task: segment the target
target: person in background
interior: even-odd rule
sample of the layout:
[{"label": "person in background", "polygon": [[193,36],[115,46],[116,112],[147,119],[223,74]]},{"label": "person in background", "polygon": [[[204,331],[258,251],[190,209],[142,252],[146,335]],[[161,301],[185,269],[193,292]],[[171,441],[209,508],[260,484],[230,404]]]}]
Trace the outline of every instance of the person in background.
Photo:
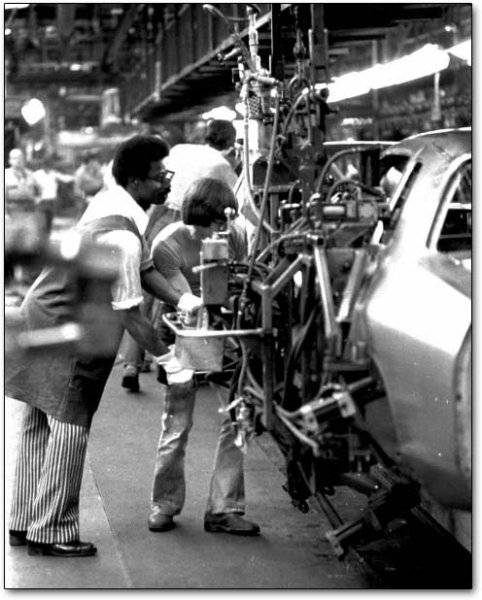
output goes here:
[{"label": "person in background", "polygon": [[[200,294],[200,275],[192,272],[193,267],[199,265],[202,240],[213,235],[217,231],[226,229],[225,209],[230,208],[237,213],[237,204],[232,190],[226,183],[210,178],[202,178],[193,183],[187,190],[182,206],[182,220],[168,225],[153,240],[151,253],[155,266],[178,291]],[[148,526],[151,531],[162,532],[174,528],[174,516],[180,513],[184,505],[186,488],[184,462],[189,433],[192,427],[196,390],[192,370],[184,369],[175,382],[170,377],[166,367],[167,383],[161,420],[162,428],[157,450]],[[239,535],[258,535],[259,526],[244,519],[245,502],[243,453],[235,444],[236,432],[228,415],[225,411],[219,434],[204,523],[205,530],[209,532],[224,532]],[[231,258],[238,262],[246,258],[246,234],[238,223],[232,223],[228,240]],[[226,408],[227,398],[222,395],[222,403]],[[164,311],[171,312],[172,308],[165,306]]]},{"label": "person in background", "polygon": [[96,153],[92,151],[87,151],[83,156],[82,163],[76,171],[74,176],[76,193],[82,197],[85,201],[88,204],[93,197],[101,190],[104,185],[104,177],[101,164]]},{"label": "person in background", "polygon": [[[41,190],[35,179],[31,170],[26,167],[24,152],[18,148],[14,148],[9,153],[9,168],[5,169],[5,228],[11,231],[20,225],[30,231],[37,239],[43,237],[42,219],[37,209],[37,205],[41,194]],[[38,274],[38,268],[27,263],[14,267],[6,265],[5,277],[9,280],[14,280],[22,286],[29,286]]]},{"label": "person in background", "polygon": [[[89,205],[74,229],[87,239],[111,247],[118,265],[118,276],[112,287],[112,319],[106,318],[106,337],[112,344],[110,356],[96,356],[67,350],[54,356],[48,352],[42,352],[16,363],[6,378],[6,391],[8,396],[26,403],[17,463],[9,527],[9,542],[13,546],[27,545],[29,554],[65,557],[82,557],[96,554],[95,545],[79,540],[79,497],[86,450],[92,419],[96,411],[113,365],[124,327],[143,346],[155,355],[164,354],[167,350],[149,321],[144,317],[139,308],[143,299],[141,285],[158,297],[182,310],[195,311],[201,304],[200,299],[192,295],[176,291],[154,267],[143,236],[147,223],[146,209],[152,204],[165,201],[164,171],[163,162],[169,151],[167,144],[154,136],[135,136],[120,144],[114,160],[113,173],[117,186],[98,194]],[[74,273],[64,268],[54,266],[45,268],[27,293],[21,309],[30,330],[53,327],[76,320],[78,311]]]},{"label": "person in background", "polygon": [[[188,188],[197,180],[208,177],[223,182],[232,190],[237,182],[237,176],[225,154],[229,156],[235,147],[236,131],[231,122],[226,120],[211,120],[204,129],[204,144],[182,143],[173,147],[165,161],[166,168],[173,172],[170,191],[167,197],[165,205],[153,207],[146,232],[146,238],[149,244],[165,226],[180,219],[183,199]],[[146,368],[143,361],[144,351],[134,341],[128,340],[125,347],[125,362],[121,386],[132,392],[140,391],[139,380],[139,373]]]},{"label": "person in background", "polygon": [[33,175],[36,182],[40,189],[40,199],[38,205],[46,235],[50,234],[53,220],[57,204],[57,196],[59,183],[72,183],[74,180],[74,176],[63,174],[54,169],[56,157],[51,155],[43,159],[41,168],[35,171]]},{"label": "person in background", "polygon": [[5,212],[9,217],[14,218],[26,213],[35,213],[36,205],[41,194],[40,188],[32,172],[26,168],[24,154],[22,150],[18,148],[13,148],[9,154],[9,163],[10,167],[5,170]]},{"label": "person in background", "polygon": [[204,144],[178,144],[172,148],[166,160],[166,168],[174,173],[171,184],[171,188],[164,206],[152,211],[151,216],[151,225],[147,233],[153,238],[166,225],[179,219],[184,195],[193,182],[201,178],[212,178],[226,183],[233,190],[237,180],[237,176],[225,155],[230,153],[235,145],[236,137],[236,131],[231,122],[226,120],[214,119],[207,124],[205,132]]}]

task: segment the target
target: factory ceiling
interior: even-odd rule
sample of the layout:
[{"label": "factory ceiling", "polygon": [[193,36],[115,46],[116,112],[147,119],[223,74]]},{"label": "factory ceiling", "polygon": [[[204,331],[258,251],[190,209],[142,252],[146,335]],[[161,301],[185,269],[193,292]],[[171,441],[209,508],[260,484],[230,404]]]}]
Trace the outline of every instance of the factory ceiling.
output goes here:
[{"label": "factory ceiling", "polygon": [[[234,95],[233,71],[237,67],[236,59],[221,60],[233,47],[233,37],[226,23],[204,10],[201,4],[158,3],[154,4],[58,4],[36,3],[5,11],[5,50],[7,82],[17,90],[77,86],[77,92],[94,95],[110,85],[119,87],[125,112],[145,118],[171,118],[189,114]],[[470,5],[433,3],[393,3],[365,4],[319,3],[314,5],[276,4],[276,26],[272,29],[271,4],[249,5],[259,8],[257,23],[262,64],[268,66],[269,56],[273,54],[272,41],[276,37],[276,53],[285,78],[294,72],[295,62],[293,47],[296,41],[296,25],[307,31],[310,18],[310,6],[315,6],[317,17],[327,31],[326,41],[329,59],[324,76],[369,65],[373,59],[374,42],[386,40],[389,32],[404,31],[404,44],[412,35],[419,36],[436,22],[450,22],[455,5],[471,12]],[[246,4],[214,4],[228,16],[236,17],[241,36],[247,40]]]}]

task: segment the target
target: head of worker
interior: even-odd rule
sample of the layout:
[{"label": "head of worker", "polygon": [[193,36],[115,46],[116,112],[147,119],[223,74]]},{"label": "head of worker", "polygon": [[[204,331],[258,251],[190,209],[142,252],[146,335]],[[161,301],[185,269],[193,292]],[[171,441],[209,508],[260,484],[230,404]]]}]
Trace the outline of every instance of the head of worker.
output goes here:
[{"label": "head of worker", "polygon": [[231,219],[237,215],[238,207],[236,199],[231,188],[225,183],[219,180],[211,178],[200,178],[191,184],[184,196],[181,215],[184,223],[192,227],[196,237],[203,239],[211,236],[215,233],[226,229],[228,213]]},{"label": "head of worker", "polygon": [[25,158],[23,153],[21,149],[15,148],[10,151],[9,156],[9,164],[12,168],[23,169],[25,166]]},{"label": "head of worker", "polygon": [[46,156],[45,156],[41,162],[41,168],[48,172],[54,169],[58,160],[58,156],[54,154],[50,154]]},{"label": "head of worker", "polygon": [[205,143],[223,153],[228,152],[234,147],[236,138],[236,130],[231,121],[219,119],[214,119],[209,121],[206,128],[205,139]]},{"label": "head of worker", "polygon": [[169,146],[164,140],[155,135],[136,135],[120,144],[115,155],[112,168],[112,174],[117,184],[125,189],[145,211],[153,204],[163,204],[170,189],[170,180],[172,176],[172,172],[166,170],[163,164],[163,160],[169,153]]}]

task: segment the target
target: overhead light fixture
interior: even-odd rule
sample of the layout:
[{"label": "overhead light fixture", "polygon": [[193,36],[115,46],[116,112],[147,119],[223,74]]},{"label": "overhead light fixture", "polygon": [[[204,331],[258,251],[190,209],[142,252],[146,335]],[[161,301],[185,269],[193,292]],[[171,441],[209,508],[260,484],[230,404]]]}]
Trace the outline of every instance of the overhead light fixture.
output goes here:
[{"label": "overhead light fixture", "polygon": [[471,65],[471,40],[467,40],[460,43],[448,49],[447,52],[454,55],[463,60],[467,62],[470,67]]},{"label": "overhead light fixture", "polygon": [[368,79],[364,74],[366,72],[353,72],[336,78],[333,83],[328,84],[329,94],[327,101],[330,102],[334,102],[366,94],[370,91],[370,87]]},{"label": "overhead light fixture", "polygon": [[386,87],[398,85],[430,75],[442,71],[448,66],[450,59],[447,53],[433,44],[427,44],[412,54],[411,54],[383,65],[377,65],[370,70],[369,79],[369,84],[372,89],[380,89]]},{"label": "overhead light fixture", "polygon": [[30,5],[25,3],[23,4],[15,3],[11,3],[9,4],[5,4],[4,6],[5,10],[12,10],[16,9],[17,10],[21,9],[26,8]]},{"label": "overhead light fixture", "polygon": [[45,106],[39,99],[33,98],[24,103],[21,109],[21,113],[28,125],[33,126],[45,117],[46,113]]},{"label": "overhead light fixture", "polygon": [[[444,70],[448,65],[450,60],[448,52],[432,44],[427,44],[413,53],[385,64],[378,64],[363,71],[348,73],[337,78],[332,82],[328,84],[329,94],[327,102],[331,103],[363,95],[371,91],[397,85],[421,78]],[[317,84],[316,89],[326,88],[326,84]]]}]

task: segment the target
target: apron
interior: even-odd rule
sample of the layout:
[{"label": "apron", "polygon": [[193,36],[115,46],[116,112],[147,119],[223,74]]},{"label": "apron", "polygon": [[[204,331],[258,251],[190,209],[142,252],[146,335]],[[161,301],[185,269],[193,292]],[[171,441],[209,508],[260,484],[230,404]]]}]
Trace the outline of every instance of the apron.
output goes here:
[{"label": "apron", "polygon": [[[119,316],[111,307],[112,317],[112,354],[108,356],[88,356],[65,350],[28,353],[12,368],[6,378],[6,394],[15,399],[23,401],[60,421],[88,427],[99,404],[106,383],[113,366],[123,332]],[[21,307],[29,330],[58,326],[70,321],[76,321],[76,302],[79,292],[75,276],[69,268],[54,266],[44,269],[28,292]],[[94,241],[99,234],[115,230],[129,230],[141,240],[144,255],[148,252],[145,241],[132,221],[120,215],[113,215],[95,220],[84,225],[79,230],[83,238]]]}]

